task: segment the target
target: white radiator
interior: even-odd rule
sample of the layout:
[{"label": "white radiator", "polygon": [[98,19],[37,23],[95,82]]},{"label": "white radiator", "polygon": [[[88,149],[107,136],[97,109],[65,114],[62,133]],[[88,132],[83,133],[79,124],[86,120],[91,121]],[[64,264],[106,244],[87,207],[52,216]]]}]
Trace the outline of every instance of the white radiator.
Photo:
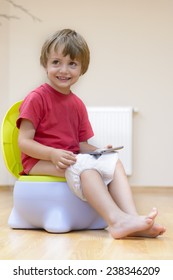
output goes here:
[{"label": "white radiator", "polygon": [[124,146],[124,149],[119,151],[119,156],[124,166],[127,175],[132,175],[132,129],[133,107],[87,107],[89,118],[93,128],[94,132],[94,136],[89,141],[89,143],[101,148],[106,147],[109,143],[113,146]]}]

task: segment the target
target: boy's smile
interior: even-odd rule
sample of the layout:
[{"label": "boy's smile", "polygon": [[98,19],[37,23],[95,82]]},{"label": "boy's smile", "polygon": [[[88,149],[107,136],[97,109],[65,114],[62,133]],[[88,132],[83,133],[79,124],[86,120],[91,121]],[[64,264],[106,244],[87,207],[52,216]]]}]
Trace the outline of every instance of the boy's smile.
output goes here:
[{"label": "boy's smile", "polygon": [[81,74],[81,65],[80,61],[75,59],[73,61],[70,57],[70,55],[64,56],[63,57],[62,50],[60,50],[56,52],[52,50],[51,49],[48,59],[46,69],[50,85],[55,89],[60,92],[64,94],[68,94],[70,93],[70,89],[73,84],[76,83],[79,78]]}]

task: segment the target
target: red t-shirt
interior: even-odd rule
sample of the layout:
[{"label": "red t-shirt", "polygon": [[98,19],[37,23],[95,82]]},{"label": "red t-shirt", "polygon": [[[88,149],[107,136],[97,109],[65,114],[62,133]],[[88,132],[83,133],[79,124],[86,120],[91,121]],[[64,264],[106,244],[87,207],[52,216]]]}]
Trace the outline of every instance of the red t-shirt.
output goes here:
[{"label": "red t-shirt", "polygon": [[[71,92],[70,94],[66,95],[60,93],[47,84],[43,84],[27,95],[20,107],[20,114],[18,119],[16,123],[18,128],[20,128],[20,124],[22,119],[30,120],[33,124],[35,129],[35,133],[34,140],[44,145],[52,147],[66,150],[71,151],[75,153],[79,153],[79,143],[85,141],[86,141],[94,135],[91,125],[89,121],[87,111],[85,106],[81,99]],[[28,156],[22,153],[22,162],[24,170],[23,173],[28,174],[29,170],[37,163],[39,159],[35,159]]]}]

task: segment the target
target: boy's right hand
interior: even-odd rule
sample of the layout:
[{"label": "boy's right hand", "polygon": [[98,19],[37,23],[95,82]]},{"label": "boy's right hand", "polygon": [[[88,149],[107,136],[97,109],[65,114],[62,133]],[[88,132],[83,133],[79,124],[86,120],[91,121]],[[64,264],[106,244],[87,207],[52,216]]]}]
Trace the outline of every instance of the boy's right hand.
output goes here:
[{"label": "boy's right hand", "polygon": [[65,169],[69,166],[75,163],[76,161],[76,155],[72,152],[60,149],[53,149],[51,152],[51,160],[55,166],[59,169],[59,168],[61,169]]}]

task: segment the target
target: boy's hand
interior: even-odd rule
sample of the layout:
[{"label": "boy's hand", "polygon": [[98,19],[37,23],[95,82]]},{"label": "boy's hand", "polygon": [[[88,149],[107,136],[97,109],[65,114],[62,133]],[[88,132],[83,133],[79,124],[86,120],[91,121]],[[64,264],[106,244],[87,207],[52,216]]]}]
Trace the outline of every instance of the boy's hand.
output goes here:
[{"label": "boy's hand", "polygon": [[107,149],[109,149],[113,147],[113,146],[109,144],[109,145],[106,146]]},{"label": "boy's hand", "polygon": [[76,161],[76,155],[72,152],[60,149],[53,149],[51,153],[51,160],[56,167],[61,169],[65,169],[69,166],[75,163]]}]

